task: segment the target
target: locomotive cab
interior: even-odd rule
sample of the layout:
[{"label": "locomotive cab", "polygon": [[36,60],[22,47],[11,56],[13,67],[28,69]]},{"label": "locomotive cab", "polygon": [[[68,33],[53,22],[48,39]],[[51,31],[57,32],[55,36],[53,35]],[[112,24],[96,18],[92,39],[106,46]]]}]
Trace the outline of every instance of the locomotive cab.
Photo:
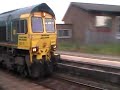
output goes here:
[{"label": "locomotive cab", "polygon": [[[30,44],[30,48],[31,48],[30,50],[31,62],[33,62],[33,66],[32,66],[34,70],[33,71],[37,70],[36,69],[40,70],[42,69],[41,73],[42,72],[46,72],[47,71],[47,73],[52,71],[53,67],[53,65],[52,67],[53,63],[52,61],[54,54],[55,49],[56,51],[56,40],[57,36],[56,33],[55,18],[51,15],[45,12],[36,12],[32,14],[30,18],[31,22],[30,26],[31,24],[30,35],[29,33],[31,41]],[[31,73],[34,75],[33,73],[36,73],[34,72]],[[43,69],[41,68],[46,67]],[[50,70],[47,70],[48,68]],[[33,76],[35,77],[37,76]]]},{"label": "locomotive cab", "polygon": [[56,33],[55,18],[53,17],[49,14],[44,12],[39,12],[41,13],[36,13],[32,14],[31,19],[31,30],[30,28],[31,34],[30,33],[31,37],[31,54],[37,57],[35,58],[38,60],[42,59],[43,56],[45,56],[46,60],[50,60],[48,59],[51,58],[50,54],[56,50],[56,40],[57,36]]}]

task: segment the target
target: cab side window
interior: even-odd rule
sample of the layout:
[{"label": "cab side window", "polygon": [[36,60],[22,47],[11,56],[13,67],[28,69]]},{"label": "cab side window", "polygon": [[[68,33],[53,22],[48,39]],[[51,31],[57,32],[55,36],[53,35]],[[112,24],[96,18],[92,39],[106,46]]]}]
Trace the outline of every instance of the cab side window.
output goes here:
[{"label": "cab side window", "polygon": [[19,21],[18,20],[14,20],[12,23],[13,32],[14,30],[17,34],[17,32],[19,29]]},{"label": "cab side window", "polygon": [[20,26],[19,24],[20,28],[18,32],[19,33],[26,33],[27,31],[27,21],[25,20],[20,20]]},{"label": "cab side window", "polygon": [[14,31],[15,29],[16,33],[27,33],[27,20],[14,20],[12,23],[12,27]]}]

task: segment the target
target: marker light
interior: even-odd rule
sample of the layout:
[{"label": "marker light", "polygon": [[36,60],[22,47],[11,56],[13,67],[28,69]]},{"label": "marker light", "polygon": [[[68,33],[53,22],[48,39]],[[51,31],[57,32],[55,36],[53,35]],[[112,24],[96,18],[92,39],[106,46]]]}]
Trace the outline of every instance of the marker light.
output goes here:
[{"label": "marker light", "polygon": [[52,50],[55,51],[57,47],[55,46],[57,45],[52,45]]},{"label": "marker light", "polygon": [[46,15],[45,11],[44,13],[43,11],[42,16],[45,17]]}]

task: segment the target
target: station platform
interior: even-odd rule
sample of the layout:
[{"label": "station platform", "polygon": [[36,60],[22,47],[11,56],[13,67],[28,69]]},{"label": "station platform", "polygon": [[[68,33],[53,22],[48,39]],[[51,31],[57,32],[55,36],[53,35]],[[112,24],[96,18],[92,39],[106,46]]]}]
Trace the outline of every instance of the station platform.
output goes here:
[{"label": "station platform", "polygon": [[81,53],[75,52],[60,51],[57,51],[55,52],[61,55],[61,59],[75,62],[81,62],[93,64],[101,65],[110,67],[115,68],[116,68],[120,69],[120,57],[118,56],[114,56],[104,55],[90,54]]}]

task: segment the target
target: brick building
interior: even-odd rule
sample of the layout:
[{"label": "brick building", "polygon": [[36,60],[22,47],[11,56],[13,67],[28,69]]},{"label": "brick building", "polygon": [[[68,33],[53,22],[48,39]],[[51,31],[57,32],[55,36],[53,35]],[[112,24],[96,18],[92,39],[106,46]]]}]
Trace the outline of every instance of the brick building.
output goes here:
[{"label": "brick building", "polygon": [[63,18],[63,20],[65,24],[59,24],[57,25],[58,33],[58,40],[70,41],[70,40],[75,42],[82,43],[108,43],[115,42],[119,41],[120,37],[120,6],[111,5],[99,4],[81,3],[75,2],[71,2],[71,3],[68,8],[68,9],[65,14]]}]

